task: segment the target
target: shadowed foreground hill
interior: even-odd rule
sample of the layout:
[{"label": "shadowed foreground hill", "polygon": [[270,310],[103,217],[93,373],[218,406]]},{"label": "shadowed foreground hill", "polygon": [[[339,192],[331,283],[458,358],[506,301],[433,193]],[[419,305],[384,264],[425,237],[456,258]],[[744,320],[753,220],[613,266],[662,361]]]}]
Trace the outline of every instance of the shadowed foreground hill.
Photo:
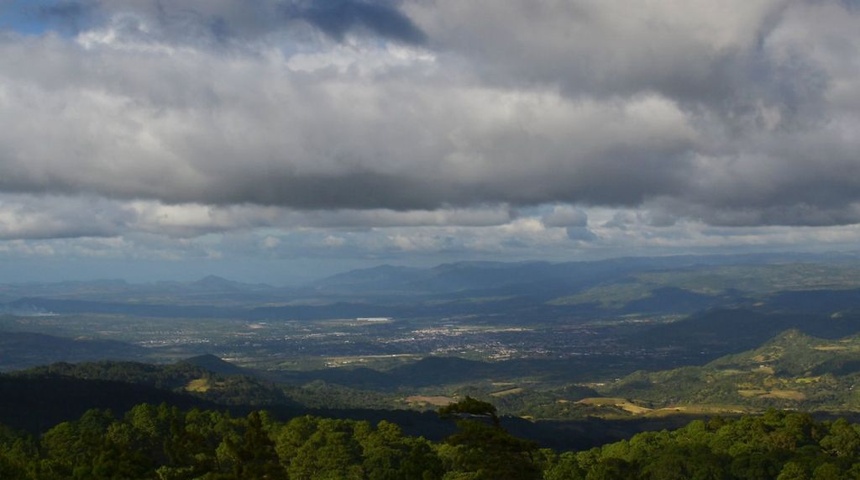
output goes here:
[{"label": "shadowed foreground hill", "polygon": [[[50,377],[123,382],[130,385],[151,387],[177,394],[191,395],[201,399],[223,405],[267,406],[272,405],[295,405],[284,394],[282,389],[275,385],[256,378],[252,372],[242,369],[211,355],[191,358],[171,365],[157,365],[135,362],[116,362],[106,361],[76,364],[59,363],[10,374],[15,377],[29,378]],[[207,368],[197,364],[206,364]]]},{"label": "shadowed foreground hill", "polygon": [[[107,409],[120,416],[140,402],[173,406],[183,409],[194,407],[228,411],[235,415],[244,415],[257,408],[266,408],[276,418],[284,420],[307,414],[336,418],[364,420],[373,423],[385,420],[395,423],[407,433],[438,440],[451,433],[452,425],[440,420],[435,413],[407,410],[326,407],[325,398],[312,398],[314,406],[302,405],[288,395],[298,392],[295,388],[285,387],[286,395],[267,383],[242,376],[223,377],[182,362],[172,365],[152,365],[129,362],[99,362],[79,365],[57,364],[14,374],[0,374],[0,423],[37,434],[57,423],[75,419],[90,408]],[[662,419],[638,419],[616,422],[594,418],[566,421],[531,422],[520,418],[503,416],[501,420],[504,427],[517,435],[554,448],[585,448],[628,437],[637,432],[675,427],[684,423],[689,417]],[[187,387],[207,378],[214,387],[209,392]]]},{"label": "shadowed foreground hill", "polygon": [[160,404],[164,403],[182,408],[198,407],[203,408],[215,408],[216,404],[199,398],[180,394],[149,386],[118,381],[100,380],[85,380],[59,375],[0,375],[0,412],[3,412],[0,422],[11,427],[36,432],[40,432],[55,424],[78,417],[91,408],[105,409],[117,412],[125,412],[140,403]]}]

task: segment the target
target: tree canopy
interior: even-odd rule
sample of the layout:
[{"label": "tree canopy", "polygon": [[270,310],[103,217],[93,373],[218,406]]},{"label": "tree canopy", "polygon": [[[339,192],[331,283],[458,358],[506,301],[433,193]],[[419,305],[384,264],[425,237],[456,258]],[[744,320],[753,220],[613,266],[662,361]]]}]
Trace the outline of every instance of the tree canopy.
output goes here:
[{"label": "tree canopy", "polygon": [[632,479],[651,480],[697,479],[702,480],[822,480],[860,477],[860,427],[845,420],[817,421],[807,414],[772,410],[763,415],[693,422],[678,430],[641,433],[626,440],[578,452],[555,452],[510,434],[497,422],[459,414],[493,414],[488,403],[470,399],[444,411],[457,423],[457,431],[440,443],[405,435],[398,425],[384,420],[375,425],[362,421],[302,416],[283,422],[260,410],[241,417],[220,411],[196,409],[185,410],[165,405],[140,404],[119,417],[107,410],[90,410],[76,420],[59,423],[36,437],[0,426],[0,478],[43,480],[76,479],[148,479],[170,480],[279,479],[434,480],[535,479],[558,480]]}]

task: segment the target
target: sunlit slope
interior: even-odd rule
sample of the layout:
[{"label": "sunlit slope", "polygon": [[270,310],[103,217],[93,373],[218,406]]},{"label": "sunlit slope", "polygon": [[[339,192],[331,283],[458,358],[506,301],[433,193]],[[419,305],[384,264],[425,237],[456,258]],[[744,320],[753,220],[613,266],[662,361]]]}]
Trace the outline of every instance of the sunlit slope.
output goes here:
[{"label": "sunlit slope", "polygon": [[857,411],[860,407],[860,391],[855,391],[855,387],[860,381],[860,334],[834,340],[817,338],[795,330],[788,330],[760,347],[743,353],[726,356],[699,367],[692,366],[657,372],[637,372],[604,386],[600,392],[609,397],[621,397],[647,408],[706,406],[743,407],[742,410],[762,410],[770,407],[833,411]]}]

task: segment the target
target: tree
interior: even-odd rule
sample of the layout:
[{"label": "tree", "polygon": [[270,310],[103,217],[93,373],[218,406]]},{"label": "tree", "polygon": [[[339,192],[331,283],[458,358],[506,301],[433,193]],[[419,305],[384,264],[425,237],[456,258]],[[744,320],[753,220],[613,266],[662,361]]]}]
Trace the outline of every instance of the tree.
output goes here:
[{"label": "tree", "polygon": [[827,435],[820,442],[821,447],[833,455],[840,457],[856,457],[860,451],[860,435],[850,423],[843,418],[841,418],[833,422]]},{"label": "tree", "polygon": [[544,471],[544,480],[584,480],[586,474],[578,463],[576,455],[572,452],[564,452]]},{"label": "tree", "polygon": [[374,430],[359,438],[363,451],[363,461],[362,465],[368,480],[437,479],[442,476],[442,464],[428,442],[422,438],[416,438],[404,437],[399,427],[391,422],[381,421]]},{"label": "tree", "polygon": [[318,422],[316,431],[299,447],[288,468],[289,478],[293,480],[307,480],[328,479],[361,480],[363,476],[361,447],[354,437],[354,421],[323,419]]},{"label": "tree", "polygon": [[785,464],[776,480],[810,480],[810,476],[806,469],[800,464],[798,462],[790,461]]},{"label": "tree", "polygon": [[0,425],[0,478],[33,479],[37,478],[35,470],[37,465],[38,453],[33,438],[28,436],[20,435],[16,433],[4,426]]},{"label": "tree", "polygon": [[833,463],[824,463],[815,469],[812,476],[812,480],[841,480],[846,477],[844,477],[841,470],[838,466]]},{"label": "tree", "polygon": [[446,439],[445,443],[454,448],[445,450],[450,465],[458,472],[467,473],[476,480],[502,480],[506,479],[519,480],[536,479],[542,476],[534,460],[534,454],[538,450],[535,443],[512,436],[502,428],[494,406],[467,396],[464,400],[442,408],[439,412],[442,418],[456,418],[457,431]]},{"label": "tree", "polygon": [[589,470],[585,477],[585,480],[617,480],[635,478],[636,474],[635,470],[631,464],[619,458],[607,458],[600,461]]},{"label": "tree", "polygon": [[252,411],[244,421],[244,432],[241,442],[235,446],[235,454],[234,471],[237,479],[277,479],[286,478],[286,473],[279,463],[274,444],[264,426],[263,417],[259,411]]},{"label": "tree", "polygon": [[498,426],[499,424],[496,407],[489,403],[475,399],[467,395],[463,400],[441,407],[438,411],[441,418],[469,418],[476,419],[485,418],[490,420],[494,425]]}]

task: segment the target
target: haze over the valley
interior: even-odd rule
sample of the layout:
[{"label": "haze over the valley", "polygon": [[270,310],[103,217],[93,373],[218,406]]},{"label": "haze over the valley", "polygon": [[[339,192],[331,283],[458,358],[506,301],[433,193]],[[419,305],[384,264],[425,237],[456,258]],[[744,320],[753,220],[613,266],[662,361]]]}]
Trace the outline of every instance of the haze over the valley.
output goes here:
[{"label": "haze over the valley", "polygon": [[213,273],[244,281],[288,283],[375,264],[427,265],[469,259],[570,261],[615,256],[785,251],[853,251],[860,240],[860,8],[857,0],[595,1],[473,0],[180,0],[0,0],[0,282],[117,277],[133,280],[192,279]]}]

